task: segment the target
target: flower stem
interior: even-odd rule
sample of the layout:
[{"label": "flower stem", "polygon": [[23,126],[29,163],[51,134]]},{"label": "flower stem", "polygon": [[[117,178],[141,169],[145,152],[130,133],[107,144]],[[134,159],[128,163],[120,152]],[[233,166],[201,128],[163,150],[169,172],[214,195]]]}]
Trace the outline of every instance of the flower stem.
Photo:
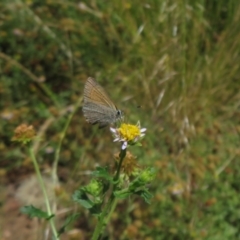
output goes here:
[{"label": "flower stem", "polygon": [[[52,215],[52,211],[51,210],[49,201],[47,193],[43,180],[42,176],[40,172],[39,166],[35,157],[34,152],[32,146],[30,146],[28,150],[34,166],[37,176],[38,180],[44,196],[47,212],[49,217],[50,216]],[[57,240],[59,239],[58,235],[53,218],[50,218],[49,220],[51,228],[52,228],[53,236],[54,234],[54,239]]]},{"label": "flower stem", "polygon": [[117,189],[119,181],[120,172],[122,164],[123,161],[126,155],[126,149],[123,150],[122,149],[119,155],[120,159],[118,166],[118,168],[116,174],[114,178],[114,182],[113,190],[110,197],[108,202],[103,209],[103,210],[99,218],[97,225],[95,229],[92,237],[91,240],[96,240],[100,239],[102,232],[109,221],[112,214],[117,204],[117,200],[114,194],[114,191]]},{"label": "flower stem", "polygon": [[60,138],[58,143],[57,146],[55,155],[52,169],[52,176],[54,184],[55,185],[59,184],[58,183],[58,178],[57,171],[59,160],[60,152],[62,145],[62,143],[65,137],[67,130],[72,119],[80,104],[82,100],[82,98],[79,98],[75,106],[74,107],[73,111],[71,111],[63,129],[63,130],[60,134]]},{"label": "flower stem", "polygon": [[[117,172],[115,178],[113,178],[117,181],[119,178],[121,168],[122,164],[123,161],[126,155],[126,149],[123,150],[122,149],[119,155],[120,160],[118,166]],[[116,184],[114,189],[115,191],[116,186]]]}]

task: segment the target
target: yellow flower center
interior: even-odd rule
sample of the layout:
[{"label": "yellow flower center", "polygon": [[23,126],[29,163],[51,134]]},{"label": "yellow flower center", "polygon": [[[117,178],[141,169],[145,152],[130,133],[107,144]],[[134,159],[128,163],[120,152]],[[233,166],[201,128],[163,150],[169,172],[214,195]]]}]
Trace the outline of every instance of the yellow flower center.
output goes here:
[{"label": "yellow flower center", "polygon": [[124,123],[123,122],[118,130],[121,136],[121,138],[122,138],[127,141],[131,141],[135,139],[135,138],[140,136],[141,132],[140,134],[140,129],[137,125],[133,125]]}]

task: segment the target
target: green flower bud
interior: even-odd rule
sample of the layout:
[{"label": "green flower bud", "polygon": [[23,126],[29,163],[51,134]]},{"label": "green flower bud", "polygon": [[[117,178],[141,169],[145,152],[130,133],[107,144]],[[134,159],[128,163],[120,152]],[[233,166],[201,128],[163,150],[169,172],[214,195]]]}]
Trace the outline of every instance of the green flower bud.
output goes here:
[{"label": "green flower bud", "polygon": [[95,197],[99,196],[102,192],[103,188],[103,186],[102,182],[99,181],[95,179],[92,179],[94,180],[90,180],[92,181],[85,187],[84,188],[85,191]]},{"label": "green flower bud", "polygon": [[156,169],[152,167],[150,167],[146,169],[141,172],[138,178],[141,183],[144,184],[150,183],[155,177],[156,175]]}]

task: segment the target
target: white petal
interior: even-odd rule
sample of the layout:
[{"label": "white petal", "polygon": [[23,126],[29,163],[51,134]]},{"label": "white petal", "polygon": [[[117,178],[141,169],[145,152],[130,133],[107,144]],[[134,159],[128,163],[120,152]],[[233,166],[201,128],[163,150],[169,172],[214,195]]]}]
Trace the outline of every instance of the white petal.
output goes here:
[{"label": "white petal", "polygon": [[128,144],[126,140],[122,145],[122,150],[126,149]]},{"label": "white petal", "polygon": [[141,133],[146,131],[147,129],[146,128],[142,128],[140,131]]},{"label": "white petal", "polygon": [[110,131],[114,133],[116,133],[118,131],[114,128],[110,127]]}]

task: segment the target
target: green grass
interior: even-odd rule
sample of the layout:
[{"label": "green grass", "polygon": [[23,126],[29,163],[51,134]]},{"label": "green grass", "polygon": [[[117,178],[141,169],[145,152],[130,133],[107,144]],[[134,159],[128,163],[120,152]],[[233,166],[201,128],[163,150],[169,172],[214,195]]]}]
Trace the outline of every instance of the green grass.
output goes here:
[{"label": "green grass", "polygon": [[[239,181],[240,175],[238,164],[239,154],[240,51],[240,7],[237,0],[223,1],[152,1],[145,2],[133,1],[126,2],[86,1],[85,5],[68,1],[25,1],[3,1],[0,5],[1,12],[0,19],[0,107],[1,115],[0,122],[1,154],[0,167],[8,172],[17,171],[26,159],[23,149],[10,142],[14,128],[23,122],[31,123],[38,130],[45,126],[38,150],[37,158],[41,161],[51,164],[54,156],[46,153],[46,146],[55,149],[68,115],[64,110],[70,105],[74,105],[82,97],[83,87],[88,76],[94,77],[103,85],[118,107],[124,111],[127,119],[133,122],[140,120],[143,127],[147,127],[147,134],[143,142],[143,148],[134,151],[142,164],[157,166],[159,173],[155,185],[151,187],[155,196],[150,206],[131,198],[128,204],[129,215],[121,214],[125,202],[120,205],[109,230],[112,239],[144,239],[207,239],[211,240],[238,239],[240,235],[239,227],[240,221]],[[114,144],[108,130],[99,130],[86,124],[80,108],[72,119],[61,148],[59,168],[66,168],[69,174],[65,182],[68,189],[75,189],[71,182],[82,184],[87,181],[87,176],[80,173],[94,168],[95,164],[106,165],[113,164],[113,153],[117,152],[118,146]],[[182,192],[178,196],[173,193],[174,186],[178,186]],[[93,228],[92,220],[90,216],[85,223],[88,228]],[[55,120],[48,124],[48,120],[54,117]],[[70,200],[67,205],[73,205]]]}]

